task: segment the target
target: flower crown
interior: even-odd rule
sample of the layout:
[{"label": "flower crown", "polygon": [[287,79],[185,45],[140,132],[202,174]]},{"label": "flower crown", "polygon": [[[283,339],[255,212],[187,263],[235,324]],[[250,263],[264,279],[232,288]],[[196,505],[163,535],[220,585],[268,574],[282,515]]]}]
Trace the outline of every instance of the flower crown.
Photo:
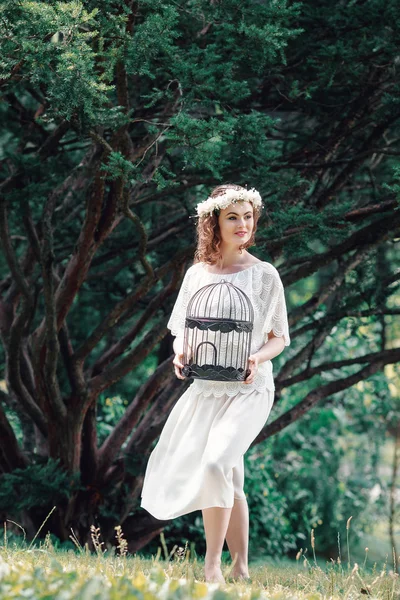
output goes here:
[{"label": "flower crown", "polygon": [[227,208],[230,204],[241,201],[251,202],[254,207],[262,207],[262,202],[261,197],[258,191],[253,188],[249,190],[244,189],[242,190],[237,190],[230,188],[228,188],[216,197],[209,197],[204,201],[198,204],[196,208],[198,217],[209,215],[211,216],[214,210],[221,210]]}]

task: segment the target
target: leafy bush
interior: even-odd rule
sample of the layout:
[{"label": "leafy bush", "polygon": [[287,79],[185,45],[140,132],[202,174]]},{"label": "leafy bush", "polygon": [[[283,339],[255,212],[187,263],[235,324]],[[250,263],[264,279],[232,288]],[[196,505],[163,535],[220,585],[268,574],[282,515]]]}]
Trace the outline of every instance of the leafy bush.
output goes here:
[{"label": "leafy bush", "polygon": [[70,477],[72,476],[61,469],[58,461],[51,459],[42,464],[34,464],[22,469],[16,469],[11,473],[4,473],[1,478],[0,497],[0,510],[9,512],[14,515],[20,511],[31,508],[33,506],[48,506],[49,500],[55,504],[69,497],[73,491],[79,489],[79,482]]}]

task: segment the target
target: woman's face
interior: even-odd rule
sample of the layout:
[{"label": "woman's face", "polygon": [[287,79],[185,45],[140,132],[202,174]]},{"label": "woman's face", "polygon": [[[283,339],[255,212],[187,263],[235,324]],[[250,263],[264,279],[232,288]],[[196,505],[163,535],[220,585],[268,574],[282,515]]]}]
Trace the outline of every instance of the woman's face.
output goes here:
[{"label": "woman's face", "polygon": [[253,230],[254,224],[253,205],[248,202],[236,202],[221,211],[219,215],[218,220],[222,242],[230,246],[234,245],[239,247],[245,243],[250,239]]}]

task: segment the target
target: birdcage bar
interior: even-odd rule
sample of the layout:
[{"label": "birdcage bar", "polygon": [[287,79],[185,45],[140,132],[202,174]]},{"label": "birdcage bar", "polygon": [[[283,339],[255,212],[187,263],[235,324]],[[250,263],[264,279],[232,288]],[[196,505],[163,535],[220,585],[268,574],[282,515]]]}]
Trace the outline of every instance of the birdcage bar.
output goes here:
[{"label": "birdcage bar", "polygon": [[244,380],[246,376],[248,356],[250,352],[254,313],[250,300],[242,290],[229,282],[222,281],[204,286],[190,300],[186,314],[184,340],[184,375],[198,378],[220,380]]}]

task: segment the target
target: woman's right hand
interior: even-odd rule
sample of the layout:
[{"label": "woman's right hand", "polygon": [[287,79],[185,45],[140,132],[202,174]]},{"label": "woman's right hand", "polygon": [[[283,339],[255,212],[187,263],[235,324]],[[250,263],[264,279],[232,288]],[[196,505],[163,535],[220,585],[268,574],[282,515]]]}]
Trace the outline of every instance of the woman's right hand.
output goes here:
[{"label": "woman's right hand", "polygon": [[180,354],[176,354],[174,358],[173,362],[175,373],[177,378],[183,380],[187,378],[182,374],[181,370],[184,366],[183,362],[184,356],[183,352]]}]

